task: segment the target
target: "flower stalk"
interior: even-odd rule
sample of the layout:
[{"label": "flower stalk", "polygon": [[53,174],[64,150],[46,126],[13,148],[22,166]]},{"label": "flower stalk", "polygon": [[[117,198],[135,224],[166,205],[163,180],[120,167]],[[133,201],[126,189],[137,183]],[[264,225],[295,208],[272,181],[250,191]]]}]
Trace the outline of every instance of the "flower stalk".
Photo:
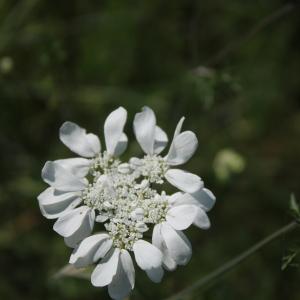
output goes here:
[{"label": "flower stalk", "polygon": [[187,295],[191,294],[191,293],[200,288],[214,281],[231,270],[237,266],[253,254],[271,242],[293,230],[299,226],[299,222],[294,221],[282,227],[257,243],[231,260],[229,261],[195,282],[190,286],[178,293],[164,300],[178,300],[185,299]]}]

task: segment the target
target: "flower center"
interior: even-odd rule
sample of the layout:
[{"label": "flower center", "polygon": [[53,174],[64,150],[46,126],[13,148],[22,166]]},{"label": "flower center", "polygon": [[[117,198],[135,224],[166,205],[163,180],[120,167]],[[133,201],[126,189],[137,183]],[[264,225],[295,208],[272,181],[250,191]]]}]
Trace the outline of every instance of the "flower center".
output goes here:
[{"label": "flower center", "polygon": [[140,171],[141,171],[142,175],[143,176],[148,178],[151,183],[163,184],[164,182],[164,176],[167,170],[168,170],[168,166],[164,159],[160,156],[156,155],[150,156],[151,155],[146,155],[143,160],[143,164]]},{"label": "flower center", "polygon": [[135,241],[143,238],[143,233],[147,231],[151,225],[159,223],[165,220],[166,214],[169,207],[165,192],[160,193],[151,186],[155,183],[162,185],[167,166],[163,158],[159,156],[147,156],[139,160],[138,166],[126,163],[122,163],[104,152],[95,159],[93,166],[90,171],[92,179],[90,184],[83,193],[82,197],[84,204],[94,209],[98,216],[97,220],[101,222],[105,222],[104,226],[110,235],[116,247],[123,249],[131,250]]}]

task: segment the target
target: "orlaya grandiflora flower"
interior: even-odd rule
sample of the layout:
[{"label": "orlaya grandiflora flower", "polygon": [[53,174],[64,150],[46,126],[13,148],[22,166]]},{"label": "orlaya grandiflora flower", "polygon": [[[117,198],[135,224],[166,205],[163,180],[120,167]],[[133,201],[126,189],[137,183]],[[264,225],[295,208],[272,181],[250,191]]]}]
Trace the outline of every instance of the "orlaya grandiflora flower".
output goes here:
[{"label": "orlaya grandiflora flower", "polygon": [[[165,269],[172,270],[178,265],[184,265],[189,261],[192,252],[190,243],[182,231],[192,224],[206,230],[210,224],[206,212],[213,207],[215,199],[212,193],[203,187],[203,182],[198,176],[174,167],[185,163],[194,153],[198,143],[195,134],[190,131],[181,132],[183,117],[178,124],[168,153],[164,158],[160,154],[166,146],[168,141],[166,133],[156,125],[155,115],[150,108],[145,107],[142,112],[137,114],[134,120],[134,129],[137,140],[146,154],[143,158],[133,158],[123,164],[117,157],[126,149],[127,138],[123,131],[127,115],[124,109],[120,108],[112,112],[105,121],[104,131],[107,150],[102,153],[99,140],[95,135],[86,133],[82,128],[68,121],[60,128],[60,139],[74,152],[84,157],[47,162],[42,172],[43,179],[51,186],[38,197],[42,213],[48,218],[59,218],[54,225],[54,230],[64,237],[67,244],[74,249],[69,262],[77,267],[84,267],[90,264],[97,264],[92,274],[91,281],[94,286],[108,286],[109,293],[113,299],[123,299],[133,289],[135,277],[131,253],[133,253],[137,264],[153,282],[161,282]],[[169,196],[159,188],[158,187],[167,181],[182,191]],[[95,220],[102,225],[106,232],[92,235]],[[152,244],[146,240],[145,232],[153,229]]]},{"label": "orlaya grandiflora flower", "polygon": [[127,112],[123,107],[119,107],[108,116],[104,125],[104,132],[106,147],[104,154],[101,154],[101,146],[99,138],[95,135],[91,133],[86,133],[86,130],[71,122],[66,122],[61,126],[59,134],[60,140],[72,151],[81,157],[47,161],[42,171],[42,179],[51,186],[38,196],[39,203],[41,211],[46,218],[51,219],[58,219],[54,225],[54,230],[65,238],[66,245],[73,247],[81,240],[90,234],[94,226],[95,212],[93,208],[85,205],[78,207],[83,201],[82,196],[82,192],[88,187],[89,183],[85,177],[90,171],[92,164],[100,160],[108,163],[111,156],[115,157],[120,155],[125,151],[127,144],[127,137],[123,131],[127,117]]}]

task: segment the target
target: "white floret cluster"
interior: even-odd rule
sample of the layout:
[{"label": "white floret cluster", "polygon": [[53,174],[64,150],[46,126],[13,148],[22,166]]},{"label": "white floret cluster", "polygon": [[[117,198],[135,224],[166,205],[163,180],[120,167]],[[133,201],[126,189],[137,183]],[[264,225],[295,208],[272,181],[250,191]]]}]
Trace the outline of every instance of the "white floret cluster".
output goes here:
[{"label": "white floret cluster", "polygon": [[165,191],[159,192],[151,187],[151,184],[155,183],[160,185],[164,183],[164,175],[168,169],[166,162],[161,156],[156,155],[152,157],[148,155],[141,159],[134,158],[130,163],[124,163],[105,152],[95,158],[89,171],[91,179],[91,182],[82,193],[83,203],[87,206],[96,211],[96,221],[104,223],[105,228],[111,237],[113,241],[114,246],[121,249],[132,250],[134,243],[138,240],[143,238],[143,233],[149,230],[149,226],[163,222],[166,218],[166,214],[169,206]]},{"label": "white floret cluster", "polygon": [[[136,263],[148,276],[153,282],[161,282],[165,270],[173,270],[179,265],[186,265],[191,258],[192,250],[191,245],[183,231],[193,224],[199,228],[208,229],[211,225],[206,213],[214,206],[215,198],[211,191],[205,188],[202,180],[199,176],[177,168],[189,160],[197,148],[198,140],[192,131],[181,131],[184,118],[180,120],[175,130],[172,143],[166,156],[160,155],[169,142],[165,132],[157,126],[154,112],[146,106],[141,112],[136,114],[133,124],[135,136],[145,154],[141,158],[133,157],[127,162],[122,162],[119,157],[127,147],[128,139],[124,131],[127,115],[126,109],[119,107],[107,117],[104,127],[106,150],[101,151],[100,139],[72,122],[65,122],[60,129],[60,140],[80,157],[48,161],[42,171],[42,177],[50,186],[38,196],[41,212],[47,218],[56,220],[53,229],[64,238],[66,244],[74,249],[69,262],[76,267],[85,267],[92,264],[97,264],[91,276],[92,285],[102,287],[107,285],[110,296],[114,299],[124,299],[134,287],[135,272],[130,252],[134,255]],[[163,190],[166,181],[180,190],[170,196]],[[102,227],[102,231],[93,233],[96,226]]]}]

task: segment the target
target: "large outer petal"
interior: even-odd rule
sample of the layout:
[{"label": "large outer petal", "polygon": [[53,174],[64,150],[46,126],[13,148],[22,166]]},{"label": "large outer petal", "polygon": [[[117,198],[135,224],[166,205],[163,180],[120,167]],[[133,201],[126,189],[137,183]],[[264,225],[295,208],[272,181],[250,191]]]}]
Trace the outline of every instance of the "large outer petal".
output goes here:
[{"label": "large outer petal", "polygon": [[123,130],[126,122],[127,116],[127,112],[123,107],[119,107],[119,108],[110,113],[108,117],[106,119],[104,126],[104,131],[106,146],[108,153],[112,155],[116,155],[116,148],[122,137],[124,141]]},{"label": "large outer petal", "polygon": [[135,282],[135,271],[132,259],[128,251],[123,249],[122,251],[121,249],[121,257],[120,255],[122,266],[125,272],[130,284],[132,289],[134,288]]},{"label": "large outer petal", "polygon": [[94,211],[91,211],[87,218],[85,218],[85,219],[80,227],[71,235],[67,237],[64,237],[65,244],[69,247],[74,248],[78,246],[78,245],[82,240],[90,235],[92,231],[94,225],[94,221],[95,217]]},{"label": "large outer petal", "polygon": [[170,169],[166,172],[165,177],[169,183],[181,190],[188,193],[192,193],[198,190],[203,187],[203,182],[200,177],[194,174],[178,169]]},{"label": "large outer petal", "polygon": [[163,255],[163,265],[167,270],[172,271],[176,269],[177,265],[177,264],[170,255],[167,248],[162,236],[161,232],[161,228],[162,224],[156,224],[154,227],[152,237],[152,244],[156,246],[156,247],[160,249]]},{"label": "large outer petal", "polygon": [[[58,219],[55,223],[53,227],[54,230],[59,234],[64,237],[70,237],[80,229],[80,227],[84,226],[86,222],[91,223],[91,214],[92,210],[89,207],[85,206],[81,206],[65,214]],[[92,229],[93,224],[89,224]]]},{"label": "large outer petal", "polygon": [[183,123],[185,119],[185,117],[182,117],[179,121],[175,129],[172,142],[169,149],[169,153],[172,152],[173,152],[174,142],[175,138],[180,134]]},{"label": "large outer petal", "polygon": [[164,273],[164,271],[162,267],[160,266],[156,268],[154,268],[147,270],[146,271],[147,276],[154,282],[156,283],[160,283],[162,280]]},{"label": "large outer petal", "polygon": [[171,257],[175,260],[178,265],[186,265],[189,261],[191,257],[192,253],[192,250],[191,245],[187,238],[181,231],[177,231],[171,227],[168,223],[163,223],[161,227],[161,233],[167,248]]},{"label": "large outer petal", "polygon": [[167,135],[160,127],[156,126],[155,131],[154,148],[154,153],[157,154],[161,153],[165,148],[168,142],[168,137]]},{"label": "large outer petal", "polygon": [[94,263],[105,257],[105,256],[112,246],[113,245],[113,241],[111,239],[107,239],[103,241],[99,246],[93,257],[93,261]]},{"label": "large outer petal", "polygon": [[198,144],[198,141],[196,136],[193,132],[189,131],[185,131],[176,136],[173,141],[172,145],[166,158],[167,163],[170,165],[180,165],[186,163],[192,156],[197,148]]},{"label": "large outer petal", "polygon": [[61,166],[73,174],[77,177],[84,177],[88,174],[92,160],[87,159],[83,158],[69,158],[65,159],[55,160],[54,163],[59,165]]},{"label": "large outer petal", "polygon": [[[175,198],[172,203],[173,207],[169,210],[177,208],[180,210],[180,207],[189,206],[194,207],[195,215],[194,214],[193,224],[199,228],[203,229],[207,229],[210,228],[210,221],[206,213],[207,209],[205,206],[192,196],[191,195],[186,193],[184,194],[178,195],[178,197],[176,197],[178,193],[177,193],[172,197]],[[180,228],[176,228],[173,226],[176,230]],[[180,217],[184,217],[183,215]],[[207,203],[211,204],[210,202]]]},{"label": "large outer petal", "polygon": [[124,132],[121,136],[121,137],[117,144],[114,152],[114,156],[119,156],[126,150],[128,142],[128,138],[126,134]]},{"label": "large outer petal", "polygon": [[162,266],[162,261],[163,257],[162,253],[159,248],[158,248],[152,244],[143,240],[139,240],[133,245],[133,249],[136,261],[139,267],[145,271],[148,276],[152,281],[157,283],[161,281],[163,276],[164,272],[161,266]]},{"label": "large outer petal", "polygon": [[121,250],[120,257],[116,274],[113,278],[111,283],[108,286],[108,291],[111,298],[118,300],[126,298],[134,287],[135,275],[135,273],[133,263],[130,254],[125,250]]},{"label": "large outer petal", "polygon": [[98,249],[104,246],[106,251],[104,255],[103,256],[108,252],[112,245],[112,241],[109,236],[108,234],[100,233],[101,234],[96,234],[88,237],[83,240],[82,241],[76,248],[71,255],[69,262],[71,264],[78,268],[85,267],[93,263],[94,261],[94,257]]},{"label": "large outer petal", "polygon": [[134,132],[137,140],[144,152],[148,154],[153,154],[154,152],[155,131],[156,129],[156,118],[154,113],[153,110],[148,107],[143,107],[142,112],[136,114],[134,120],[133,127],[134,125]]},{"label": "large outer petal", "polygon": [[172,202],[172,205],[180,205],[187,204],[199,206],[201,208],[206,212],[212,209],[215,203],[216,199],[216,198],[213,193],[209,190],[205,188],[201,188],[201,189],[191,194],[187,193],[182,194],[179,198],[179,194],[176,199],[173,199],[176,195],[170,200],[177,200]]},{"label": "large outer petal", "polygon": [[206,212],[212,207],[215,201],[214,195],[209,191],[209,193],[204,192],[199,194],[203,196],[204,196],[201,200],[194,198],[191,194],[185,193],[186,194],[180,193],[176,193],[172,195],[171,204],[174,207],[170,209],[172,209],[176,207],[181,208],[179,207],[186,206],[193,206],[195,210],[195,216],[193,222],[193,224],[199,228],[203,229],[207,229],[210,228],[210,221],[208,217]]},{"label": "large outer petal", "polygon": [[197,213],[194,219],[194,220],[193,224],[199,228],[202,229],[209,229],[211,224],[210,225],[210,221],[206,213],[201,207],[197,207]]},{"label": "large outer petal", "polygon": [[139,240],[133,244],[133,250],[135,257],[135,259],[139,267],[144,270],[148,270],[154,268],[160,267],[162,263],[162,254],[160,250],[149,242],[143,240]]},{"label": "large outer petal", "polygon": [[82,190],[86,187],[88,183],[86,179],[84,178],[79,178],[63,167],[61,165],[54,162],[49,161],[47,162],[46,162],[42,170],[42,177],[45,182],[57,189],[61,191],[78,191]]},{"label": "large outer petal", "polygon": [[105,286],[111,283],[114,276],[116,275],[119,263],[120,254],[120,250],[118,249],[112,249],[105,257],[96,267],[93,272],[91,276],[91,282],[94,286],[101,287]]},{"label": "large outer petal", "polygon": [[216,201],[216,197],[215,196],[210,190],[206,188],[202,188],[191,194],[191,198],[192,197],[198,201],[198,202],[206,212],[212,209]]},{"label": "large outer petal", "polygon": [[183,192],[176,192],[171,195],[167,197],[168,202],[171,206],[175,206],[178,202],[180,202],[184,194]]},{"label": "large outer petal", "polygon": [[179,230],[183,230],[188,228],[193,222],[197,214],[197,207],[193,205],[181,205],[179,206],[175,206],[169,209],[166,216],[166,220],[174,229]]},{"label": "large outer petal", "polygon": [[86,130],[80,127],[76,124],[72,122],[66,122],[61,126],[59,135],[61,141],[72,151],[77,154],[84,157],[93,157],[100,152],[101,148],[99,139],[96,135],[89,133],[87,135]]},{"label": "large outer petal", "polygon": [[73,209],[81,203],[80,192],[64,192],[57,190],[53,187],[49,187],[44,191],[37,197],[39,203],[40,209],[43,215],[44,216],[49,219],[54,219],[59,217],[69,211]]}]

